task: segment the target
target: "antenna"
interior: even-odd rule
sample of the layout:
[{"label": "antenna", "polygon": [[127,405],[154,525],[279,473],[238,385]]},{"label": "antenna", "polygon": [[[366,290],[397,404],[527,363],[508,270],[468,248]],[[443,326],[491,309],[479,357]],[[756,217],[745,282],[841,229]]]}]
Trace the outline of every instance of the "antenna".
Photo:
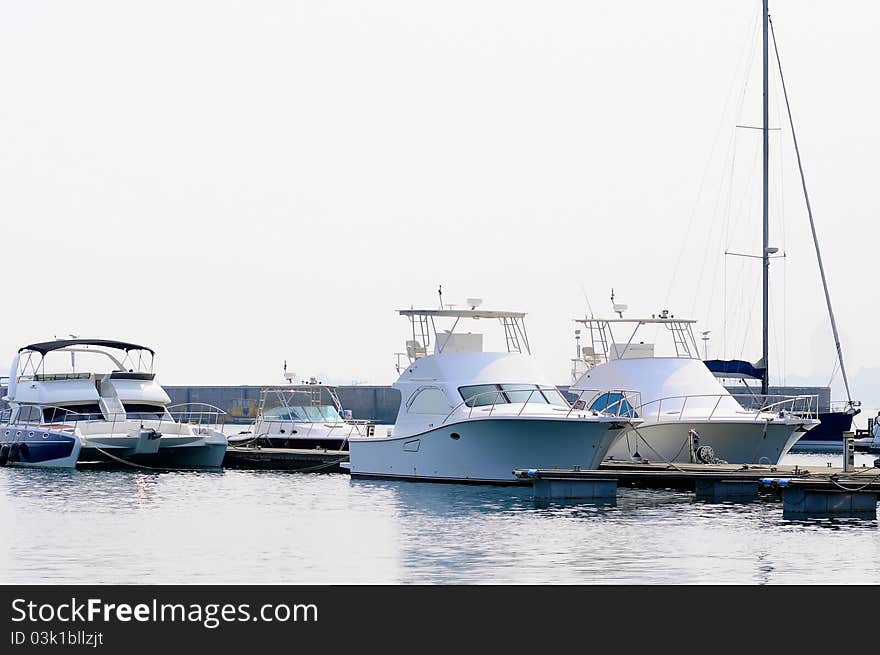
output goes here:
[{"label": "antenna", "polygon": [[439,307],[442,311],[443,308],[442,293],[442,285],[439,285],[438,289],[439,303]]},{"label": "antenna", "polygon": [[[71,357],[71,368],[73,373],[77,373],[75,368],[76,364],[75,357],[75,352],[71,351],[70,355]],[[69,336],[73,339],[77,339],[78,337],[77,335],[69,333]]]},{"label": "antenna", "polygon": [[711,330],[701,331],[702,337],[703,342],[704,340],[704,360],[708,359],[707,351],[708,343],[710,339],[709,335],[711,334]]},{"label": "antenna", "polygon": [[613,311],[618,314],[621,319],[623,318],[623,312],[627,310],[628,306],[624,304],[617,304],[614,302],[615,298],[614,290],[612,287],[611,295],[611,299]]},{"label": "antenna", "polygon": [[581,284],[581,290],[588,308],[590,314],[590,318],[595,318],[588,296],[586,292],[583,284]]}]

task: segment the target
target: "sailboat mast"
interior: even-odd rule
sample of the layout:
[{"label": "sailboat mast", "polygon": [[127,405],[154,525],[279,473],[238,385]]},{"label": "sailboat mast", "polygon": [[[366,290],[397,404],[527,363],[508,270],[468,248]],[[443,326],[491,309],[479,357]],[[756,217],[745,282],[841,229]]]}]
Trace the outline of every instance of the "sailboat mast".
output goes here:
[{"label": "sailboat mast", "polygon": [[762,335],[762,355],[763,371],[761,385],[761,393],[765,395],[769,393],[769,273],[770,257],[769,234],[769,60],[769,13],[768,0],[763,0],[763,120],[762,124],[763,144],[763,221],[762,278],[763,314]]}]

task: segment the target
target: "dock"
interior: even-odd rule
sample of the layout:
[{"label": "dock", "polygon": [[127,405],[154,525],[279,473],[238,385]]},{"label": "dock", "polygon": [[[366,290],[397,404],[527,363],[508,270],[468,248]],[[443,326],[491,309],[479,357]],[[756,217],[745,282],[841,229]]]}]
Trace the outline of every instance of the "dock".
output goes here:
[{"label": "dock", "polygon": [[299,449],[238,446],[229,446],[222,464],[227,469],[262,470],[278,470],[304,472],[342,472],[341,464],[348,461],[349,453],[345,451],[317,449]]},{"label": "dock", "polygon": [[597,470],[557,469],[518,469],[514,474],[521,479],[531,478],[580,480],[601,479],[614,479],[619,486],[695,490],[698,481],[724,481],[731,480],[760,483],[769,490],[778,490],[787,486],[795,486],[803,488],[835,490],[844,487],[848,489],[861,488],[866,491],[880,492],[880,468],[859,467],[850,472],[844,472],[842,468],[775,465],[693,464],[684,463],[618,462],[606,460]]},{"label": "dock", "polygon": [[781,496],[784,516],[793,518],[854,516],[875,519],[880,485],[880,468],[860,467],[847,471],[840,468],[769,465],[687,464],[616,462],[606,461],[596,470],[562,469],[519,469],[513,472],[520,480],[533,482],[535,500],[589,500],[594,502],[609,501],[615,498],[617,486],[684,489],[694,491],[698,499],[713,502],[750,502],[757,499],[760,492]]}]

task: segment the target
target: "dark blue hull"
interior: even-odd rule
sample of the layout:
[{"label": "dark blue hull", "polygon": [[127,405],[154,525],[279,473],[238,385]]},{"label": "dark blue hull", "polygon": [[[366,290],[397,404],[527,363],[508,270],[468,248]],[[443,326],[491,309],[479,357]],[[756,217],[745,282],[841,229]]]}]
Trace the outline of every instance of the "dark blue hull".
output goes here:
[{"label": "dark blue hull", "polygon": [[74,468],[82,445],[78,436],[65,433],[43,430],[38,427],[9,425],[0,427],[0,466],[45,467]]},{"label": "dark blue hull", "polygon": [[820,424],[806,433],[798,442],[806,444],[819,441],[824,442],[839,442],[842,446],[844,433],[851,431],[853,419],[855,414],[848,412],[829,412],[825,413],[820,413],[818,417]]}]

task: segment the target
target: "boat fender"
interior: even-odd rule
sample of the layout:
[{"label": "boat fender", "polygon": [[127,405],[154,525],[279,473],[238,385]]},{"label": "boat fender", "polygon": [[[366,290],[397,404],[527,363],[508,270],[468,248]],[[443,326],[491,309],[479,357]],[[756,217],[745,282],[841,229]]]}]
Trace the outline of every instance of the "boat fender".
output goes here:
[{"label": "boat fender", "polygon": [[29,445],[26,443],[20,443],[20,451],[19,460],[29,461]]},{"label": "boat fender", "polygon": [[9,454],[10,448],[8,444],[3,444],[0,448],[0,467],[5,467],[8,461]]},{"label": "boat fender", "polygon": [[538,472],[538,469],[528,469],[527,472],[527,476],[530,477],[536,477]]},{"label": "boat fender", "polygon": [[17,462],[19,459],[21,443],[16,442],[12,444],[11,443],[8,459],[9,462]]}]

